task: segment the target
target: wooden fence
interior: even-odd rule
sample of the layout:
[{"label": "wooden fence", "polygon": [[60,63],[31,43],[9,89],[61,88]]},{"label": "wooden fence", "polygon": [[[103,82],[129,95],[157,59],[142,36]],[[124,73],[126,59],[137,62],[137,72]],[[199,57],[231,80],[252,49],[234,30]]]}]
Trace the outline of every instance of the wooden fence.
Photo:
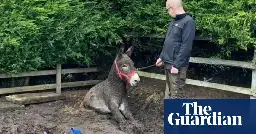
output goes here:
[{"label": "wooden fence", "polygon": [[66,69],[62,69],[60,64],[59,63],[56,67],[56,70],[50,70],[34,71],[22,73],[23,74],[14,75],[0,74],[0,79],[3,78],[11,78],[24,77],[39,76],[52,75],[56,75],[56,83],[54,84],[47,84],[31,86],[16,87],[6,88],[0,88],[0,95],[14,93],[29,92],[36,91],[49,90],[56,89],[56,93],[61,94],[61,89],[64,88],[72,87],[87,86],[94,85],[102,81],[100,80],[95,80],[79,81],[62,83],[61,80],[61,75],[63,74],[82,73],[96,72],[100,71],[96,68],[82,68]]},{"label": "wooden fence", "polygon": [[[186,84],[192,85],[205,87],[217,89],[243,94],[249,95],[253,97],[256,97],[256,52],[255,50],[253,60],[250,62],[237,61],[227,60],[215,59],[207,58],[191,57],[190,62],[191,63],[205,64],[220,65],[230,66],[234,67],[238,67],[252,70],[251,88],[248,88],[233,86],[222,84],[206,82],[207,81],[202,81],[190,79],[186,79]],[[139,75],[145,77],[157,79],[162,80],[166,80],[166,76],[161,74],[150,73],[141,71],[139,71]]]}]

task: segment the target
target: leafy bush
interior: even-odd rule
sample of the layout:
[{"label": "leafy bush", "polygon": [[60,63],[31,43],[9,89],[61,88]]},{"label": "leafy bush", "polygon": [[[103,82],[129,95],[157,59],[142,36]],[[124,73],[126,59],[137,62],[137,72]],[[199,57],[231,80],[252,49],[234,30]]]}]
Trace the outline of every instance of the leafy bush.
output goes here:
[{"label": "leafy bush", "polygon": [[66,63],[68,61],[80,64],[92,64],[92,58],[100,52],[105,52],[105,47],[111,44],[121,42],[120,38],[116,31],[119,27],[120,19],[110,15],[108,10],[94,2],[79,2],[79,0],[57,0],[53,2],[44,0],[27,0],[23,1],[17,0],[4,0],[0,5],[0,12],[1,10],[0,21],[0,68],[2,72],[16,73],[48,67],[53,67],[58,63]]},{"label": "leafy bush", "polygon": [[256,27],[255,23],[256,21],[256,2],[253,0],[233,0],[229,1],[219,0],[207,1],[209,0],[202,0],[198,1],[186,0],[186,7],[195,17],[197,24],[198,29],[203,36],[208,36],[216,40],[216,43],[223,47],[228,51],[233,51],[239,49],[246,49],[249,47],[256,46],[256,31],[255,33]]},{"label": "leafy bush", "polygon": [[[115,46],[123,42],[125,38],[124,33],[135,32],[139,35],[148,34],[165,34],[168,23],[171,19],[165,8],[165,1],[153,0],[150,1],[146,0],[139,1],[129,0],[92,0],[88,1],[70,0],[57,0],[53,1],[41,0],[3,0],[0,4],[0,72],[16,73],[50,67],[54,67],[58,63],[72,63],[85,65],[89,65],[97,63],[101,60],[102,61],[111,63],[116,51]],[[254,0],[232,0],[228,1],[220,0],[215,0],[211,1],[205,0],[185,0],[185,9],[196,19],[198,33],[216,40],[220,47],[224,47],[227,53],[219,52],[223,55],[240,48],[245,49],[250,46],[255,46],[256,42],[255,38],[256,20],[256,4]],[[155,49],[155,45],[150,45],[151,49]]]}]

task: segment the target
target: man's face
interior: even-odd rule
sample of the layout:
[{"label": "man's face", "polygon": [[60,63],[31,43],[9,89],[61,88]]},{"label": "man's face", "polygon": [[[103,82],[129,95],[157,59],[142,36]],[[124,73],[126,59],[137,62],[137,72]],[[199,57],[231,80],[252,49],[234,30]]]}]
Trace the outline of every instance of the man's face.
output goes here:
[{"label": "man's face", "polygon": [[168,12],[171,17],[175,18],[176,14],[175,13],[175,9],[173,7],[169,6],[165,7],[167,8]]}]

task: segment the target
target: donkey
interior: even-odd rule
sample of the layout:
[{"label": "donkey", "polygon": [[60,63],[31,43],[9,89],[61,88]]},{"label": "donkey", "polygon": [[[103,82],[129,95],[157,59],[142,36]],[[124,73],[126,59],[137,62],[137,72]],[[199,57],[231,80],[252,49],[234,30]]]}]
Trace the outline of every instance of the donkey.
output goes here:
[{"label": "donkey", "polygon": [[[127,129],[138,128],[135,130],[143,131],[144,125],[135,120],[128,106],[128,103],[127,96],[128,98],[127,89],[128,86],[137,86],[140,81],[140,78],[136,71],[136,69],[133,62],[130,58],[133,50],[133,46],[131,46],[125,53],[123,46],[118,52],[113,64],[108,76],[105,80],[92,87],[89,91],[85,96],[80,106],[82,110],[86,107],[89,107],[100,113],[105,114],[112,114],[115,120],[120,124],[121,130]],[[133,130],[128,130],[131,131]]]}]

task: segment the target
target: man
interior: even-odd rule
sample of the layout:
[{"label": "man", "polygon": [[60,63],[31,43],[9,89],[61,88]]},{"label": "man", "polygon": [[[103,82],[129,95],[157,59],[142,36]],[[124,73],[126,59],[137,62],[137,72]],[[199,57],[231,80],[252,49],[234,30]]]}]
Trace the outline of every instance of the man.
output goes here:
[{"label": "man", "polygon": [[190,56],[193,42],[195,36],[196,26],[195,22],[192,17],[187,14],[184,10],[182,6],[182,0],[167,0],[166,3],[166,7],[170,16],[173,17],[173,21],[169,24],[167,33],[165,39],[163,48],[158,60],[156,62],[156,66],[160,67],[160,66],[164,65],[167,80],[167,84],[169,88],[166,89],[166,97],[176,98],[185,97],[184,93],[183,88],[185,84],[186,77],[186,73],[189,63]]}]

